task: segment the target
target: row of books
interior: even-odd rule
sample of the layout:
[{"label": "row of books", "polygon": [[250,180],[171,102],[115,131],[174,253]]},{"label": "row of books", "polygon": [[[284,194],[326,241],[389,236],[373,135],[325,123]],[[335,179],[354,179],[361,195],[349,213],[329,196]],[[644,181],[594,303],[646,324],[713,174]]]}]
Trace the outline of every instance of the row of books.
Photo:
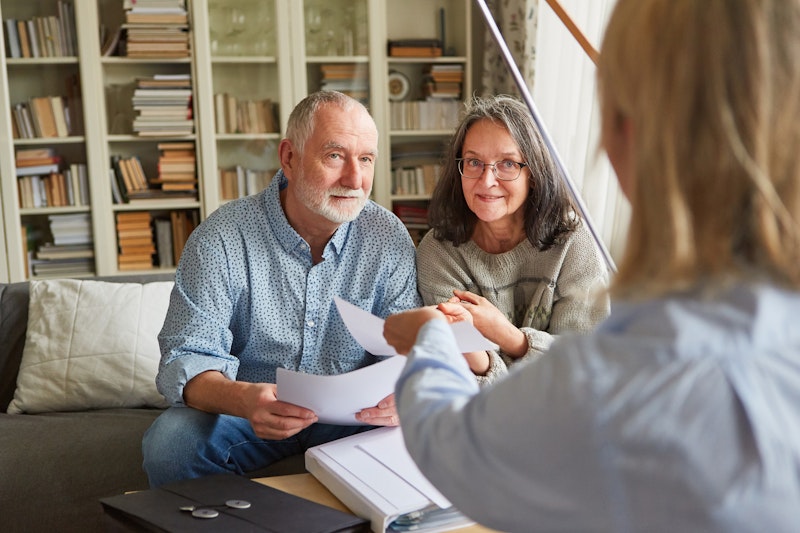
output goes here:
[{"label": "row of books", "polygon": [[273,133],[278,131],[275,105],[269,98],[257,100],[241,99],[228,93],[218,93],[214,95],[216,133],[220,134],[235,133],[251,134],[256,133]]},{"label": "row of books", "polygon": [[85,206],[89,204],[88,177],[85,164],[74,164],[61,172],[55,172],[45,175],[24,176],[18,179],[19,204],[21,208],[58,207],[71,206]]},{"label": "row of books", "polygon": [[57,0],[57,15],[34,17],[26,20],[9,18],[4,21],[7,38],[7,56],[13,58],[31,58],[77,56],[74,6],[70,3],[63,0]]},{"label": "row of books", "polygon": [[80,111],[80,102],[76,99],[68,100],[61,96],[43,96],[30,98],[28,102],[22,102],[14,104],[11,109],[12,125],[12,137],[18,139],[66,137],[77,134],[76,128],[73,119]]},{"label": "row of books", "polygon": [[432,194],[440,173],[441,168],[439,164],[424,164],[412,167],[397,167],[392,170],[392,175],[391,190],[393,195],[425,195],[429,196]]},{"label": "row of books", "polygon": [[195,210],[174,210],[163,216],[154,216],[150,211],[122,212],[116,214],[116,225],[118,249],[118,269],[123,271],[152,269],[156,266],[167,268],[175,266],[178,262],[186,241],[193,230],[199,223],[199,213]]},{"label": "row of books", "polygon": [[247,169],[240,165],[230,168],[218,168],[221,196],[223,200],[231,200],[258,193],[268,185],[276,171],[272,170],[263,171],[259,170]]},{"label": "row of books", "polygon": [[137,80],[132,99],[132,105],[136,116],[133,121],[133,131],[140,136],[176,136],[189,135],[194,132],[194,125],[192,103],[191,74],[177,74],[175,75],[156,75],[150,78],[141,78]]},{"label": "row of books", "polygon": [[115,203],[128,203],[131,198],[141,197],[145,196],[149,188],[146,176],[141,161],[138,156],[124,157],[120,155],[111,155],[111,174],[113,178],[111,181],[112,189],[112,197]]},{"label": "row of books", "polygon": [[63,161],[61,156],[57,154],[53,148],[29,148],[17,150],[15,154],[15,173],[18,179],[19,206],[23,208],[73,206],[89,205],[88,177],[85,163],[72,163],[62,170]]},{"label": "row of books", "polygon": [[457,126],[462,103],[458,100],[454,99],[429,99],[431,100],[390,102],[390,126],[392,130],[430,130],[453,129]]}]

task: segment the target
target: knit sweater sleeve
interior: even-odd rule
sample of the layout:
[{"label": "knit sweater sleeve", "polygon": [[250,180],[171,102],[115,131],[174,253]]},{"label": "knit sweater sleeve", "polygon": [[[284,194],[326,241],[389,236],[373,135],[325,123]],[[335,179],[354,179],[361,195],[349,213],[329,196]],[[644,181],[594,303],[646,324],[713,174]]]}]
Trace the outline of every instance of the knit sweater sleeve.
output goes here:
[{"label": "knit sweater sleeve", "polygon": [[541,260],[548,258],[553,261],[551,282],[554,286],[553,300],[547,327],[537,328],[527,320],[520,328],[528,340],[528,351],[520,360],[535,358],[547,351],[557,335],[568,332],[586,332],[591,330],[609,314],[610,306],[606,289],[609,281],[607,271],[587,228],[583,224],[576,229],[563,246],[560,253],[542,254]]}]

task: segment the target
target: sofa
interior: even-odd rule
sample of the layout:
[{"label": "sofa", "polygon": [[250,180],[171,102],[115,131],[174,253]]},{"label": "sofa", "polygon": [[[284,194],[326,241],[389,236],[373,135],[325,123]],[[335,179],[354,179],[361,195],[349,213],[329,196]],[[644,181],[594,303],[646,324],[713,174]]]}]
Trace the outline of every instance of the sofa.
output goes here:
[{"label": "sofa", "polygon": [[[7,532],[87,532],[108,530],[109,521],[98,500],[103,497],[148,487],[142,467],[141,440],[145,431],[166,405],[152,383],[158,360],[156,333],[165,313],[172,277],[170,273],[80,280],[49,280],[0,284],[0,530]],[[301,455],[281,462],[250,477],[304,472]]]}]

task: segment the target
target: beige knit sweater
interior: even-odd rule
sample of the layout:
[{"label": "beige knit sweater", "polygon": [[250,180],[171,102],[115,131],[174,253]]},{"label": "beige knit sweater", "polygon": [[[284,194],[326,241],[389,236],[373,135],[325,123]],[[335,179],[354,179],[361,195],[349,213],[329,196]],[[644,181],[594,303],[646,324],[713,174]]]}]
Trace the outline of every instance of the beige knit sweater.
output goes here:
[{"label": "beige knit sweater", "polygon": [[450,241],[440,241],[434,238],[432,230],[422,239],[417,251],[417,262],[419,290],[426,305],[438,304],[452,297],[454,289],[468,290],[484,297],[499,309],[515,325],[521,329],[528,339],[528,351],[522,358],[514,360],[504,354],[490,352],[491,367],[485,376],[477,376],[481,385],[490,383],[507,373],[510,364],[539,356],[548,348],[557,334],[572,331],[588,331],[606,317],[610,311],[608,297],[604,290],[608,283],[608,273],[589,232],[584,225],[580,225],[562,245],[552,247],[546,251],[537,251],[527,239],[508,252],[497,254],[486,253],[471,240],[455,248]]}]

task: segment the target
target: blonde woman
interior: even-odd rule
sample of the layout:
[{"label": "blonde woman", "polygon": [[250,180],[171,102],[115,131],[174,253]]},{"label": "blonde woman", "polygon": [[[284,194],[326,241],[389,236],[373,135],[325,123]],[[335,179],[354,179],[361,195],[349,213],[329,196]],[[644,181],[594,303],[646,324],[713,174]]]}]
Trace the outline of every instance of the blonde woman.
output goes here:
[{"label": "blonde woman", "polygon": [[591,334],[559,337],[548,352],[491,387],[480,391],[447,326],[448,304],[391,316],[386,322],[385,336],[410,359],[396,387],[399,412],[408,449],[428,478],[461,510],[483,524],[505,531],[796,531],[800,522],[800,360],[800,222],[800,5],[796,0],[618,0],[601,47],[598,75],[603,116],[603,144],[633,209],[629,242],[612,287],[612,314]]}]

